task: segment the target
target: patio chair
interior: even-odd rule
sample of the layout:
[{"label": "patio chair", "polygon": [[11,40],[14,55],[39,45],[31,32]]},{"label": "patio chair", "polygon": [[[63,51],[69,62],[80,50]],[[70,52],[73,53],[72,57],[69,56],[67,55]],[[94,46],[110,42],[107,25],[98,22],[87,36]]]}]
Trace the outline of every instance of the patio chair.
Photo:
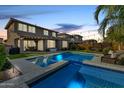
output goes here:
[{"label": "patio chair", "polygon": [[116,63],[118,60],[118,56],[114,58],[111,58],[111,55],[107,54],[109,55],[105,55],[101,57],[101,62],[109,63],[112,64],[116,64]]}]

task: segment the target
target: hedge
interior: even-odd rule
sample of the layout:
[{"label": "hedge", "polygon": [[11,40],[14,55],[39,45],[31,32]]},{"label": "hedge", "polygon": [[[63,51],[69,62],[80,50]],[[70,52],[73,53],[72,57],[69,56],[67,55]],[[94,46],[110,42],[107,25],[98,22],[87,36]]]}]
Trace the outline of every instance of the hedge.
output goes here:
[{"label": "hedge", "polygon": [[5,62],[6,62],[6,58],[5,47],[4,45],[0,44],[0,72],[2,70]]}]

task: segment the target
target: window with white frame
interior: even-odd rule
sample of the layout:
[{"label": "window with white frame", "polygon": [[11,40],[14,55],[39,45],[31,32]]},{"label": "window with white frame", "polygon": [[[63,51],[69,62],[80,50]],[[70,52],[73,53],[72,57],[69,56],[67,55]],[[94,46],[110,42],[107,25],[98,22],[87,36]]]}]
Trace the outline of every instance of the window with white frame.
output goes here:
[{"label": "window with white frame", "polygon": [[66,41],[62,41],[62,48],[67,48],[68,46],[68,42]]},{"label": "window with white frame", "polygon": [[44,35],[47,35],[48,37],[48,30],[43,30]]},{"label": "window with white frame", "polygon": [[36,44],[34,40],[24,40],[24,51],[32,49],[35,49],[36,48]]},{"label": "window with white frame", "polygon": [[56,37],[56,33],[54,32],[52,32],[52,36],[55,37]]},{"label": "window with white frame", "polygon": [[34,33],[35,33],[35,27],[31,26],[29,26],[28,29],[29,32]]},{"label": "window with white frame", "polygon": [[18,30],[27,32],[27,25],[25,24],[19,23],[18,26]]},{"label": "window with white frame", "polygon": [[55,40],[47,40],[47,48],[55,48]]}]

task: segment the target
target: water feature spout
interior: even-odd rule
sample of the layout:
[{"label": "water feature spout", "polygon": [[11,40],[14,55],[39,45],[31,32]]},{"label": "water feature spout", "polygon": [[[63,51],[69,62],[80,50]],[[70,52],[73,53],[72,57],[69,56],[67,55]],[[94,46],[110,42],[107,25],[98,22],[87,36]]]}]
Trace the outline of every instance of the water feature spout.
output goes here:
[{"label": "water feature spout", "polygon": [[44,65],[47,66],[48,65],[47,60],[48,62],[48,56],[45,56],[43,60]]}]

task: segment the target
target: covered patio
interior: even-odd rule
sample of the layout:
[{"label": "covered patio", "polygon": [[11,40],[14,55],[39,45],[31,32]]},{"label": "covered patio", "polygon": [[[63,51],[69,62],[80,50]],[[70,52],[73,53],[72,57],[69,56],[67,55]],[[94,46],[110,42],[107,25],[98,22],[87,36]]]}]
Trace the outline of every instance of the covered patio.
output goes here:
[{"label": "covered patio", "polygon": [[51,48],[57,48],[56,44],[57,46],[56,42],[57,44],[57,40],[55,39],[44,37],[38,37],[32,36],[34,37],[30,36],[23,36],[23,37],[16,39],[15,40],[15,47],[19,47],[20,48],[20,52],[22,53],[28,51],[46,51]]}]

